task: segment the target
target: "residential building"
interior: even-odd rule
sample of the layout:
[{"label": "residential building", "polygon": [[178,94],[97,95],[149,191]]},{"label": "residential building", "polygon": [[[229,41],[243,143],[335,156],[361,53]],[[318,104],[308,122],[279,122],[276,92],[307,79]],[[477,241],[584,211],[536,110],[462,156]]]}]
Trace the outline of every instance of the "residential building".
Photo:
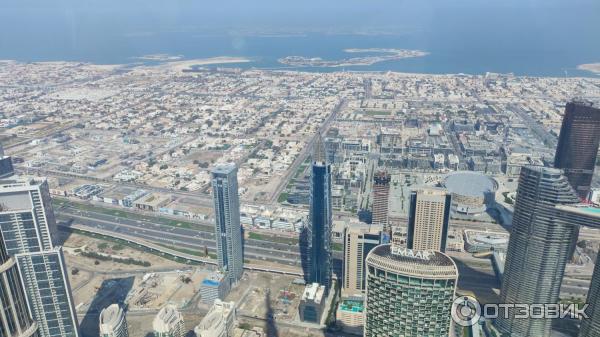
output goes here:
[{"label": "residential building", "polygon": [[33,318],[37,322],[41,337],[79,337],[78,324],[62,249],[59,245],[54,247],[53,236],[57,230],[47,182],[43,179],[23,178],[0,180],[0,231],[2,235],[2,243],[9,255],[14,257],[21,275],[27,301]]},{"label": "residential building", "polygon": [[451,313],[458,277],[458,270],[453,260],[443,253],[435,251],[424,251],[412,250],[387,244],[376,246],[367,257],[367,268],[366,319],[364,327],[364,337],[389,337],[396,336],[411,337],[434,336],[449,336],[451,332]]},{"label": "residential building", "polygon": [[226,272],[231,284],[235,283],[243,276],[243,258],[242,231],[240,221],[240,207],[238,191],[237,172],[237,168],[234,162],[216,166],[212,171],[212,187],[215,215],[215,232],[217,247],[217,254],[219,267]]},{"label": "residential building", "polygon": [[183,337],[186,335],[185,326],[184,322],[183,317],[176,307],[172,305],[167,305],[161,309],[155,317],[152,324],[154,332],[154,337]]},{"label": "residential building", "polygon": [[311,168],[310,187],[310,204],[309,219],[310,247],[307,252],[310,254],[309,261],[309,283],[317,283],[325,287],[326,294],[331,286],[332,272],[331,234],[332,226],[331,180],[331,167],[326,161],[325,150],[321,136],[317,135],[315,142]]},{"label": "residential building", "polygon": [[231,337],[236,324],[236,313],[235,302],[224,302],[217,299],[207,314],[201,321],[199,325],[195,327],[194,332],[197,337]]},{"label": "residential building", "polygon": [[361,295],[366,289],[366,268],[365,261],[368,254],[375,247],[382,243],[382,235],[380,226],[359,225],[351,225],[345,228],[344,235],[344,248],[343,273],[342,292],[347,295]]},{"label": "residential building", "polygon": [[128,337],[128,327],[124,310],[117,304],[111,304],[111,305],[103,309],[99,317],[99,327],[100,337]]},{"label": "residential building", "polygon": [[449,193],[442,189],[424,188],[411,192],[411,200],[409,214],[409,222],[407,236],[407,248],[417,250],[431,250],[445,252],[450,213],[451,197]]}]

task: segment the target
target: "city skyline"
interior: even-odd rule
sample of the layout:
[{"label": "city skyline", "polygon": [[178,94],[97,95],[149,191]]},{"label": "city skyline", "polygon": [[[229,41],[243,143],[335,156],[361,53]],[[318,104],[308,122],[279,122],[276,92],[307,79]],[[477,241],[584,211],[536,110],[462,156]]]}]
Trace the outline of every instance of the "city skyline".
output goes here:
[{"label": "city skyline", "polygon": [[595,0],[529,2],[464,0],[449,2],[334,1],[193,3],[187,0],[77,1],[8,0],[0,4],[0,200],[0,337],[600,337],[600,105],[600,4]]}]

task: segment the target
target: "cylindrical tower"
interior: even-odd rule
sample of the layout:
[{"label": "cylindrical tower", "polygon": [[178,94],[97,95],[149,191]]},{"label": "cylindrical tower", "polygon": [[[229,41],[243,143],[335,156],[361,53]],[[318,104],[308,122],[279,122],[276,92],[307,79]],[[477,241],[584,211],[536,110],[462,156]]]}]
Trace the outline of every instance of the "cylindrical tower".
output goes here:
[{"label": "cylindrical tower", "polygon": [[396,336],[412,337],[433,336],[449,336],[451,323],[451,312],[454,299],[458,276],[458,270],[452,259],[443,253],[434,251],[415,251],[388,244],[376,246],[367,256],[367,285],[365,337]]},{"label": "cylindrical tower", "polygon": [[121,307],[117,304],[113,304],[102,310],[99,320],[100,322],[99,328],[100,332],[100,337],[129,337],[128,328],[125,313]]}]

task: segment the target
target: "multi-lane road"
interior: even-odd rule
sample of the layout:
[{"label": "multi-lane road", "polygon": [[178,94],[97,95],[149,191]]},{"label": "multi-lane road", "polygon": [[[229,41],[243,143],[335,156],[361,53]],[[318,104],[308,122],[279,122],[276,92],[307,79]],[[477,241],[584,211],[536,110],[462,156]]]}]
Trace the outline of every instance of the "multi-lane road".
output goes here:
[{"label": "multi-lane road", "polygon": [[[134,219],[114,216],[97,212],[83,210],[66,206],[55,209],[57,220],[65,224],[75,223],[93,229],[97,229],[118,234],[124,234],[160,244],[169,248],[203,251],[207,248],[209,252],[216,252],[214,233],[193,229],[176,227],[139,219]],[[263,260],[293,266],[301,266],[299,246],[246,238],[244,254],[246,259]]]}]

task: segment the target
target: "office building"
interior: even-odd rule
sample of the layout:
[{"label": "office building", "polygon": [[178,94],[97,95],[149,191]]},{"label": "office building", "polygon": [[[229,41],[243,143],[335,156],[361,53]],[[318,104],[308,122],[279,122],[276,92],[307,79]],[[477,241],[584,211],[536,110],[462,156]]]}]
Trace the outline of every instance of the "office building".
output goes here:
[{"label": "office building", "polygon": [[2,242],[8,254],[16,259],[18,268],[21,275],[28,304],[33,318],[38,324],[40,335],[44,337],[75,337],[79,336],[77,319],[65,264],[62,248],[53,244],[52,236],[56,230],[56,224],[50,198],[47,182],[43,180],[28,178],[15,178],[0,181],[0,229],[2,236]]},{"label": "office building", "polygon": [[228,337],[233,336],[233,330],[235,329],[236,321],[236,315],[235,302],[224,302],[217,299],[207,314],[201,321],[199,325],[195,327],[194,332],[197,337]]},{"label": "office building", "polygon": [[386,244],[378,246],[371,251],[367,257],[367,267],[366,320],[364,327],[364,337],[389,337],[396,336],[411,337],[434,336],[449,336],[451,332],[451,313],[458,277],[458,270],[452,259],[443,253],[434,251],[418,251]]},{"label": "office building", "polygon": [[[558,207],[577,204],[580,200],[561,170],[537,166],[526,166],[521,169],[510,238],[506,255],[500,299],[500,303],[523,303],[527,304],[542,303],[558,303],[560,289],[568,256],[571,239],[577,225],[584,221]],[[508,318],[500,317],[495,320],[495,327],[502,333],[513,336],[550,336],[551,319],[538,318],[534,319],[515,319],[513,310],[509,310]]]},{"label": "office building", "polygon": [[117,304],[113,304],[105,308],[104,308],[100,314],[99,319],[99,327],[100,337],[129,337],[128,328],[124,310]]},{"label": "office building", "polygon": [[331,166],[326,162],[325,149],[320,135],[317,135],[315,142],[311,168],[310,187],[310,203],[309,220],[310,246],[308,250],[309,256],[309,283],[318,283],[324,286],[327,294],[331,285],[332,273],[331,237],[332,227],[331,179]]},{"label": "office building", "polygon": [[[574,101],[567,103],[564,114],[556,152],[554,166],[563,170],[564,174],[571,185],[575,190],[580,199],[587,199],[589,195],[600,142],[600,109],[593,106],[592,102],[578,101]],[[572,259],[579,234],[579,228],[575,228],[575,231],[571,239],[569,254],[569,258]]]},{"label": "office building", "polygon": [[154,332],[154,337],[184,337],[187,333],[184,322],[183,317],[178,311],[175,306],[171,305],[167,305],[161,309],[155,317],[152,324]]},{"label": "office building", "polygon": [[564,174],[571,185],[575,190],[579,198],[583,199],[587,198],[589,193],[596,161],[600,140],[600,108],[594,107],[592,103],[580,101],[571,101],[566,106],[555,156],[555,167],[563,170]]},{"label": "office building", "polygon": [[355,296],[361,295],[366,289],[366,266],[365,261],[367,256],[370,251],[381,243],[382,233],[381,235],[380,226],[357,225],[345,227],[344,234],[344,248],[342,293],[346,295]]},{"label": "office building", "polygon": [[388,209],[390,185],[391,178],[388,172],[383,170],[375,173],[373,182],[372,193],[373,202],[372,205],[372,224],[384,226],[384,231],[389,231],[388,224]]},{"label": "office building", "polygon": [[212,183],[215,217],[215,232],[217,247],[217,254],[219,266],[228,276],[231,284],[235,283],[243,276],[243,258],[242,231],[240,221],[240,209],[237,178],[237,168],[234,162],[217,166],[212,171]]},{"label": "office building", "polygon": [[0,288],[1,292],[0,301],[0,308],[2,308],[0,315],[0,336],[15,337],[39,337],[38,326],[33,320],[28,308],[25,295],[21,283],[20,274],[14,258],[9,256],[3,244],[0,247]]},{"label": "office building", "polygon": [[445,252],[450,213],[451,199],[450,193],[442,189],[426,188],[411,192],[410,201],[409,218],[409,222],[407,234],[407,248],[417,250],[431,250]]},{"label": "office building", "polygon": [[224,300],[229,292],[230,288],[230,283],[228,278],[226,274],[217,271],[212,273],[205,278],[202,282],[200,287],[201,301],[204,303],[212,305],[216,299]]},{"label": "office building", "polygon": [[315,323],[320,324],[322,316],[326,298],[326,288],[318,283],[313,283],[306,286],[301,299],[299,307],[299,312],[300,320]]}]

